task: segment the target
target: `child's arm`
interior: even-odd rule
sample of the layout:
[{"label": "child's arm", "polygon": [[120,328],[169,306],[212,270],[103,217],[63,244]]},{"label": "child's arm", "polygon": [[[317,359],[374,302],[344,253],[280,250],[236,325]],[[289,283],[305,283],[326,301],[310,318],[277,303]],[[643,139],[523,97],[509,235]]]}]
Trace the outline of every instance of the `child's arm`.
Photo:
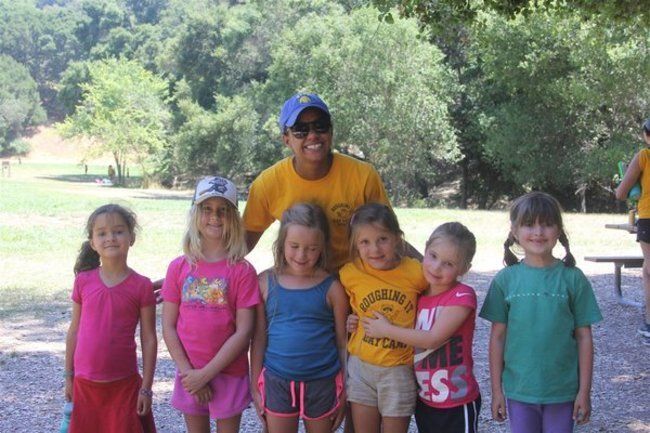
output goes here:
[{"label": "child's arm", "polygon": [[72,401],[73,395],[74,360],[74,354],[76,349],[77,339],[77,335],[81,312],[81,305],[73,301],[73,305],[70,325],[67,333],[66,340],[65,362],[64,367],[65,383],[64,394],[66,401]]},{"label": "child's arm", "polygon": [[151,409],[152,403],[152,394],[151,392],[156,362],[157,352],[157,338],[155,320],[155,306],[151,305],[140,309],[140,336],[143,362],[142,383],[141,390],[138,396],[137,407],[138,415],[143,416],[147,414]]},{"label": "child's arm", "polygon": [[[347,362],[347,336],[346,323],[349,311],[349,300],[342,285],[338,281],[334,281],[327,293],[327,302],[333,308],[336,338],[336,342],[340,360],[342,372],[347,372],[346,360]],[[345,415],[347,406],[345,403],[347,399],[345,392],[345,387],[343,387],[340,401],[341,403],[338,410],[334,415],[334,420],[332,426],[332,431],[336,430],[340,425]]]},{"label": "child's arm", "polygon": [[235,331],[224,343],[217,353],[207,365],[200,369],[190,369],[181,374],[183,387],[190,393],[194,394],[202,388],[222,370],[230,364],[238,357],[249,347],[251,338],[253,332],[255,317],[255,307],[249,308],[239,308],[236,310]]},{"label": "child's arm", "polygon": [[626,200],[628,195],[629,191],[638,179],[641,173],[641,170],[639,164],[639,153],[637,153],[632,160],[628,166],[624,176],[619,185],[615,191],[615,195],[618,200]]},{"label": "child's arm", "polygon": [[418,348],[427,349],[435,349],[443,345],[460,327],[468,317],[472,310],[470,308],[459,306],[450,306],[441,308],[442,311],[438,317],[430,330],[419,330],[392,325],[384,316],[377,312],[373,312],[377,319],[367,318],[362,318],[362,324],[364,329],[365,335],[375,338],[381,338],[386,337]]},{"label": "child's arm", "polygon": [[584,424],[588,422],[590,418],[591,410],[590,394],[591,390],[593,365],[593,342],[591,328],[589,325],[584,327],[579,327],[575,329],[575,337],[577,342],[578,350],[579,382],[579,389],[574,403],[573,418],[577,424]]},{"label": "child's arm", "polygon": [[265,310],[265,304],[267,297],[268,290],[267,285],[267,275],[265,272],[260,275],[258,280],[263,301],[256,306],[255,315],[255,323],[253,335],[250,348],[251,372],[251,381],[250,388],[257,415],[262,425],[263,431],[266,431],[266,427],[264,415],[264,409],[260,392],[257,385],[259,377],[263,368],[263,362],[267,344],[267,326]]},{"label": "child's arm", "polygon": [[490,335],[489,346],[489,363],[491,387],[492,399],[492,415],[495,420],[501,422],[507,419],[505,397],[502,390],[502,376],[504,360],[504,351],[507,328],[505,323],[493,322]]},{"label": "child's arm", "polygon": [[187,356],[178,336],[176,328],[179,311],[179,305],[173,302],[163,301],[163,311],[162,322],[163,338],[170,354],[175,363],[178,370],[181,374],[193,368]]}]

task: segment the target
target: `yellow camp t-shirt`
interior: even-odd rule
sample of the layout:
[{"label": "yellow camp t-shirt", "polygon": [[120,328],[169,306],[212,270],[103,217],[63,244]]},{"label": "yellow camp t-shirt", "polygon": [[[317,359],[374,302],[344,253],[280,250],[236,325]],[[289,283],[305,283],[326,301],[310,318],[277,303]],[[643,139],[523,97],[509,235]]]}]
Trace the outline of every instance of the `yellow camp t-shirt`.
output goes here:
[{"label": "yellow camp t-shirt", "polygon": [[334,153],[331,168],[326,176],[317,180],[306,180],[297,174],[292,163],[292,157],[287,157],[262,172],[252,183],[243,216],[246,231],[263,232],[276,220],[280,220],[283,212],[294,204],[300,202],[306,202],[316,204],[323,208],[330,225],[332,253],[331,265],[336,270],[348,260],[348,244],[347,235],[348,225],[352,212],[359,206],[373,201],[389,205],[389,201],[379,175],[370,164],[339,153]]},{"label": "yellow camp t-shirt", "polygon": [[638,217],[646,219],[650,217],[650,149],[647,148],[640,151],[639,156],[639,167],[641,171],[640,181],[641,189],[641,197],[640,197],[637,205]]},{"label": "yellow camp t-shirt", "polygon": [[[388,270],[375,270],[358,259],[342,267],[340,271],[340,279],[350,299],[350,303],[353,313],[360,317],[374,317],[372,311],[380,312],[394,325],[409,328],[413,328],[416,315],[418,295],[424,291],[428,285],[423,275],[421,263],[413,258],[405,257],[396,268]],[[356,331],[352,334],[348,343],[348,352],[365,362],[384,367],[412,364],[413,360],[413,348],[403,343],[387,338],[376,338],[366,337],[361,323]]]}]

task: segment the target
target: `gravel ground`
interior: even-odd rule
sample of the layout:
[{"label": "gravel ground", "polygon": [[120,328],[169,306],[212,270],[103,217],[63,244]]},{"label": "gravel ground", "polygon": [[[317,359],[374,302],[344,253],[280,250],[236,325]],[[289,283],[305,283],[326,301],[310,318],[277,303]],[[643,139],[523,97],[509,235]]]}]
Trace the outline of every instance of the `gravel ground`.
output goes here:
[{"label": "gravel ground", "polygon": [[[64,352],[64,340],[69,318],[69,305],[49,303],[30,307],[22,311],[3,311],[0,305],[0,433],[25,432],[50,432],[58,430],[63,403],[62,384],[62,368]],[[590,276],[605,320],[593,327],[595,345],[595,365],[592,397],[593,411],[592,421],[588,425],[577,428],[576,432],[650,432],[650,406],[647,401],[650,388],[650,347],[642,345],[636,332],[640,319],[640,312],[637,308],[619,305],[612,297],[612,274]],[[184,432],[182,416],[169,405],[174,368],[161,338],[154,390],[154,413],[159,432],[167,433]],[[487,433],[510,432],[505,424],[498,424],[490,420],[489,409],[490,404],[487,355],[489,323],[478,319],[474,346],[475,372],[481,386],[484,403],[480,421],[480,431]],[[625,271],[623,282],[625,293],[637,301],[641,300],[639,270]],[[481,304],[493,273],[471,273],[466,281],[477,289]],[[247,433],[261,431],[253,411],[248,409],[244,412],[241,431]],[[412,422],[410,432],[417,431]]]}]

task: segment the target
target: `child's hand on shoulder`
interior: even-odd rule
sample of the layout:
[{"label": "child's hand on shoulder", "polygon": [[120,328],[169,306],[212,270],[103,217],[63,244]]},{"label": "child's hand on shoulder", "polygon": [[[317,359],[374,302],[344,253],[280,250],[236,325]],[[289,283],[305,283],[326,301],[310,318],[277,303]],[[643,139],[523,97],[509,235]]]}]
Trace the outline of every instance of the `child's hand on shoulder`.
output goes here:
[{"label": "child's hand on shoulder", "polygon": [[385,337],[391,324],[381,313],[374,311],[373,312],[375,319],[368,317],[364,317],[361,321],[366,335],[373,338],[381,338]]}]

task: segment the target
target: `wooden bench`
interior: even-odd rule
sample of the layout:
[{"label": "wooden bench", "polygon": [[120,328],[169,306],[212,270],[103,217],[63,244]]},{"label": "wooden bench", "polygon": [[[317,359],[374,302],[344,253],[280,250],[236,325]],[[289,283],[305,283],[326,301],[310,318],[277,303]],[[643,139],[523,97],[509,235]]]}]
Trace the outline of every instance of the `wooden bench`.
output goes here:
[{"label": "wooden bench", "polygon": [[604,262],[614,263],[615,271],[614,275],[615,279],[615,295],[619,303],[623,305],[628,305],[637,307],[641,307],[643,305],[638,302],[630,300],[624,297],[622,293],[621,282],[621,268],[638,268],[643,266],[643,256],[586,256],[583,260],[601,263]]}]

